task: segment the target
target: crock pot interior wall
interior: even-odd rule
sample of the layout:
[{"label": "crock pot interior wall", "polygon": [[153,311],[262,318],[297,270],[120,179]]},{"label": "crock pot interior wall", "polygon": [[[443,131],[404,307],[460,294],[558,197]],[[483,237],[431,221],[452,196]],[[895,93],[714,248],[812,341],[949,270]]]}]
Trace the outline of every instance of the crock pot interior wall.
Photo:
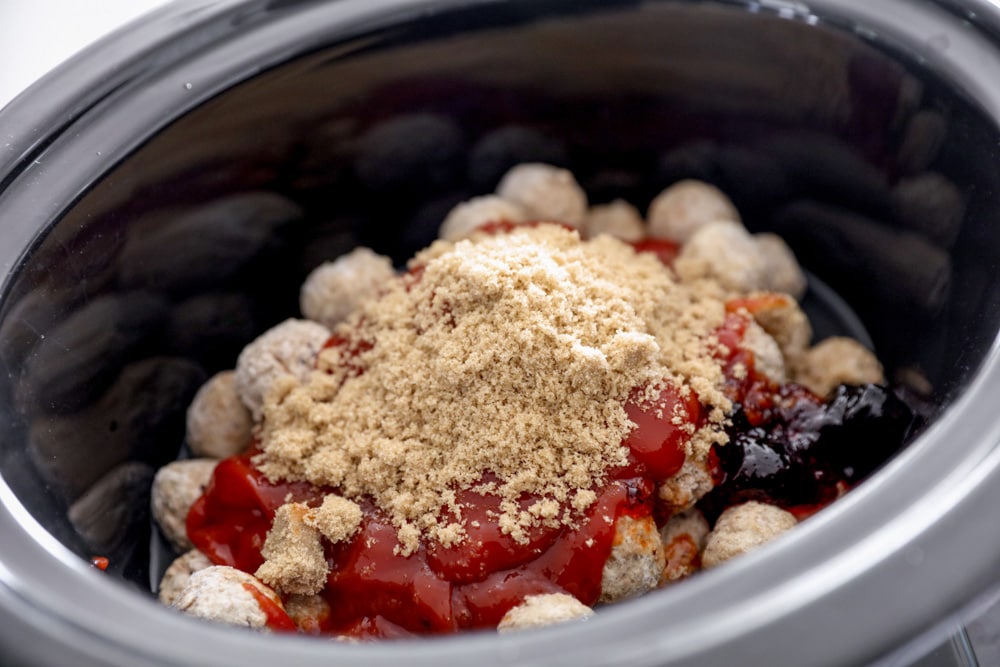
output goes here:
[{"label": "crock pot interior wall", "polygon": [[206,375],[232,366],[241,346],[278,320],[297,314],[297,287],[311,268],[360,243],[402,260],[433,239],[439,220],[455,202],[491,190],[506,167],[523,160],[549,161],[572,168],[594,203],[623,197],[643,208],[665,184],[687,176],[713,181],[732,196],[752,231],[777,230],[786,236],[809,269],[840,292],[861,315],[890,374],[944,406],[980,363],[997,331],[994,218],[997,214],[997,129],[956,92],[901,54],[839,30],[722,4],[661,2],[601,10],[598,3],[510,3],[454,10],[309,53],[239,84],[159,132],[57,217],[9,283],[0,316],[0,352],[8,373],[3,385],[3,476],[36,518],[80,556],[108,555],[113,571],[144,589],[150,585],[148,495],[152,472],[182,449],[185,405]]}]

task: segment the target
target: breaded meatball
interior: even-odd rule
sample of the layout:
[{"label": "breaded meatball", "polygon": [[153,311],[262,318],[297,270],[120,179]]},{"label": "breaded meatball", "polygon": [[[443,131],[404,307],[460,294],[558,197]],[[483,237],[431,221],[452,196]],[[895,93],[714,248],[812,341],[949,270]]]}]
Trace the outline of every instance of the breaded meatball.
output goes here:
[{"label": "breaded meatball", "polygon": [[159,585],[158,598],[164,605],[172,605],[187,583],[192,574],[212,566],[214,564],[203,553],[196,549],[192,549],[174,560],[166,570]]},{"label": "breaded meatball", "polygon": [[707,568],[716,566],[730,559],[748,552],[772,540],[795,526],[797,522],[794,516],[781,508],[755,501],[751,501],[743,504],[727,508],[719,517],[712,532],[708,535],[702,557],[702,565]]},{"label": "breaded meatball", "polygon": [[291,595],[286,598],[284,603],[285,609],[291,619],[302,631],[312,634],[320,634],[322,630],[322,624],[329,618],[331,611],[329,603],[321,595]]},{"label": "breaded meatball", "polygon": [[793,365],[793,380],[805,386],[819,396],[824,397],[840,384],[858,385],[865,384],[883,384],[885,380],[881,364],[873,353],[854,339],[843,337],[832,337],[824,340],[797,357]]},{"label": "breaded meatball", "polygon": [[751,321],[745,331],[743,339],[743,347],[754,354],[755,369],[769,379],[777,383],[784,383],[786,379],[786,370],[784,357],[776,341],[756,322]]},{"label": "breaded meatball", "polygon": [[605,234],[629,242],[635,242],[644,239],[646,235],[645,225],[639,211],[632,205],[621,199],[617,199],[607,204],[595,205],[588,210],[583,229],[586,238],[593,238],[601,234]]},{"label": "breaded meatball", "polygon": [[494,222],[504,222],[519,223],[528,220],[528,215],[520,205],[496,195],[487,195],[473,198],[457,205],[449,212],[441,226],[438,233],[439,238],[449,241],[456,241],[469,236],[479,227],[484,224]]},{"label": "breaded meatball", "polygon": [[679,513],[690,508],[714,487],[713,479],[707,467],[707,462],[703,459],[688,457],[684,462],[680,470],[672,477],[664,481],[658,488],[658,497],[666,509],[674,513]]},{"label": "breaded meatball", "polygon": [[304,317],[331,329],[344,320],[365,300],[376,295],[382,287],[396,276],[391,260],[365,247],[359,247],[331,262],[326,262],[315,268],[307,277],[300,289],[300,309]]},{"label": "breaded meatball", "polygon": [[812,337],[812,329],[808,318],[794,299],[787,294],[764,292],[751,294],[741,299],[739,303],[752,315],[757,323],[774,339],[785,358],[789,360],[803,353],[808,347]]},{"label": "breaded meatball", "polygon": [[758,251],[764,260],[765,268],[764,278],[762,287],[770,291],[786,293],[800,300],[807,290],[807,280],[792,250],[780,236],[770,233],[758,233],[753,236]]},{"label": "breaded meatball", "polygon": [[691,281],[704,278],[716,279],[725,289],[738,293],[747,293],[760,289],[763,284],[767,266],[758,250],[753,238],[742,226],[731,222],[710,222],[699,227],[682,246],[674,265],[675,270],[684,281]]},{"label": "breaded meatball", "polygon": [[578,228],[582,227],[587,211],[587,197],[571,173],[564,169],[541,163],[526,163],[514,167],[505,174],[496,189],[496,194],[521,206],[530,219],[563,223]]},{"label": "breaded meatball", "polygon": [[570,621],[584,620],[594,615],[593,610],[579,601],[571,595],[559,593],[527,596],[521,604],[509,610],[503,617],[497,627],[498,633],[504,633],[526,629],[537,628]]},{"label": "breaded meatball", "polygon": [[664,567],[664,556],[662,543],[654,519],[650,517],[635,518],[627,515],[622,515],[617,519],[611,552],[602,572],[601,591],[598,603],[611,603],[637,596],[656,588]]},{"label": "breaded meatball", "polygon": [[647,214],[648,233],[650,237],[672,240],[681,243],[686,243],[700,227],[710,223],[727,221],[741,224],[741,218],[735,207],[726,195],[719,189],[705,182],[694,180],[682,180],[663,190],[650,204]]},{"label": "breaded meatball", "polygon": [[252,586],[283,610],[282,603],[275,592],[252,576],[234,568],[226,566],[212,566],[192,574],[184,587],[177,596],[172,606],[185,613],[209,621],[261,630],[267,629],[268,616],[261,607],[256,597],[246,589],[245,585]]},{"label": "breaded meatball", "polygon": [[223,371],[210,378],[198,391],[187,411],[186,430],[188,444],[195,456],[222,459],[238,454],[245,450],[251,442],[253,422],[249,410],[240,399],[236,389],[235,371]]},{"label": "breaded meatball", "polygon": [[193,504],[202,494],[219,460],[203,458],[171,462],[157,471],[151,488],[151,507],[153,517],[170,543],[180,552],[187,551],[193,547],[186,533],[186,520],[188,512]]},{"label": "breaded meatball", "polygon": [[238,358],[236,366],[236,388],[241,399],[251,412],[255,420],[259,421],[262,416],[264,400],[272,384],[279,376],[290,375],[304,382],[314,368],[317,355],[330,336],[329,330],[322,325],[312,321],[288,319],[272,328],[245,347]]},{"label": "breaded meatball", "polygon": [[710,530],[708,522],[699,510],[693,508],[684,512],[672,516],[660,530],[660,536],[663,544],[666,564],[661,577],[661,584],[677,581],[693,574],[701,569],[701,553]]}]

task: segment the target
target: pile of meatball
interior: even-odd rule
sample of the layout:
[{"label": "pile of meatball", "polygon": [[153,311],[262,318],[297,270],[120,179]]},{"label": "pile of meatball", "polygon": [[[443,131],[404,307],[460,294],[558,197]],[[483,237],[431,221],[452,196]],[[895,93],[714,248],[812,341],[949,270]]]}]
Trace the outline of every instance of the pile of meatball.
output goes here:
[{"label": "pile of meatball", "polygon": [[[578,229],[584,239],[606,234],[633,243],[660,238],[680,246],[672,267],[682,280],[712,278],[734,295],[782,294],[777,307],[757,313],[752,346],[758,369],[774,382],[797,382],[819,396],[826,396],[840,384],[884,383],[881,366],[870,350],[851,338],[832,337],[810,346],[813,331],[797,303],[807,290],[807,281],[791,250],[778,235],[749,233],[727,195],[708,183],[686,180],[669,186],[652,201],[645,216],[623,199],[592,206],[570,172],[544,164],[519,164],[501,179],[494,194],[473,198],[456,206],[443,221],[438,236],[452,242],[470,235],[485,223],[554,220]],[[305,382],[332,330],[396,273],[390,259],[362,247],[315,268],[300,289],[301,319],[288,319],[262,334],[242,351],[234,369],[216,374],[201,387],[187,411],[187,443],[193,458],[172,462],[158,471],[152,489],[152,513],[162,533],[179,555],[164,573],[158,592],[161,602],[190,615],[215,622],[266,630],[269,616],[260,601],[262,596],[284,610],[299,628],[310,629],[328,605],[320,596],[281,596],[253,576],[230,567],[213,565],[206,556],[194,549],[185,528],[188,511],[208,483],[217,461],[243,452],[251,445],[268,389],[277,378],[290,374]],[[796,525],[796,517],[781,508],[755,500],[726,508],[712,526],[694,505],[712,487],[703,461],[683,468],[671,490],[674,515],[659,528],[652,519],[618,518],[612,552],[604,567],[599,605],[618,602],[681,581],[702,569],[713,568],[773,540]],[[580,619],[593,615],[593,610],[566,594],[529,596],[505,615],[497,630],[503,632]]]}]

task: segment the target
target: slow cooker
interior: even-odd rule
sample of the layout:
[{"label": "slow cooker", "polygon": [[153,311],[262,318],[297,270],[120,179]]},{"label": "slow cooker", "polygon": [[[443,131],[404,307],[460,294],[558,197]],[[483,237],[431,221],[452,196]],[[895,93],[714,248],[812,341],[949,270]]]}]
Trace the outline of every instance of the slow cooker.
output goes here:
[{"label": "slow cooker", "polygon": [[[61,665],[468,665],[804,665],[903,664],[923,654],[992,598],[1000,573],[1000,533],[992,523],[1000,500],[1000,363],[995,342],[1000,324],[1000,86],[1000,7],[985,0],[702,0],[180,0],[120,30],[51,73],[0,112],[0,264],[4,269],[0,307],[0,654],[14,664]],[[814,277],[814,296],[828,285],[849,307],[849,320],[871,337],[893,381],[920,398],[928,425],[904,450],[853,491],[773,545],[679,585],[603,610],[587,624],[501,637],[491,633],[360,645],[254,633],[197,622],[158,605],[151,594],[168,558],[148,517],[149,487],[155,469],[183,453],[184,408],[206,374],[231,367],[242,344],[295,311],[297,286],[313,266],[363,244],[401,260],[431,240],[444,213],[457,201],[491,189],[505,168],[527,158],[570,166],[594,202],[622,196],[644,205],[665,184],[687,176],[713,182],[731,194],[751,229],[781,232]],[[95,555],[109,559],[106,573],[90,566]]]}]

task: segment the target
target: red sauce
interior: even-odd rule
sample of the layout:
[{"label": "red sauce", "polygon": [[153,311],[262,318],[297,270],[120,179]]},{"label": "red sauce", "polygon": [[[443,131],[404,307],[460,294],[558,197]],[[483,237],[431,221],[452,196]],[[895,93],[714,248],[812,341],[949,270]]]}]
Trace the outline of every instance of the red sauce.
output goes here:
[{"label": "red sauce", "polygon": [[[625,440],[631,451],[630,465],[611,471],[607,482],[595,489],[598,499],[580,518],[574,528],[536,526],[527,531],[527,542],[520,544],[498,526],[499,497],[468,488],[455,494],[465,522],[466,539],[450,548],[435,542],[421,544],[417,552],[402,557],[396,529],[371,501],[361,501],[364,516],[360,530],[349,542],[325,545],[330,572],[322,594],[331,608],[323,618],[299,620],[305,630],[367,638],[387,638],[418,634],[441,634],[468,628],[492,627],[527,595],[565,592],[592,606],[599,597],[602,572],[613,543],[615,519],[624,513],[639,517],[651,515],[656,483],[674,473],[683,464],[686,432],[673,422],[675,416],[697,419],[701,410],[694,396],[683,397],[667,385],[652,402],[639,401],[636,391],[625,409],[638,425]],[[263,561],[260,551],[277,508],[290,500],[315,505],[328,490],[301,482],[271,483],[252,465],[253,452],[221,461],[205,491],[188,513],[187,530],[192,542],[214,562],[254,573]],[[525,494],[519,501],[525,511],[541,498]]]},{"label": "red sauce", "polygon": [[253,596],[262,610],[265,614],[267,619],[266,625],[269,629],[280,632],[297,632],[298,628],[282,607],[277,604],[269,597],[252,584],[246,582],[242,584],[243,588]]},{"label": "red sauce", "polygon": [[263,562],[260,552],[274,517],[275,510],[286,502],[286,496],[296,502],[316,503],[322,496],[322,491],[305,482],[271,484],[250,462],[255,452],[249,453],[223,460],[217,466],[204,493],[193,505],[187,517],[187,531],[194,544],[215,563],[229,565],[252,574]]},{"label": "red sauce", "polygon": [[689,390],[685,397],[673,385],[666,385],[652,402],[642,401],[640,389],[634,390],[625,406],[626,414],[636,426],[626,437],[624,443],[638,462],[644,465],[650,476],[659,481],[670,478],[681,468],[685,459],[684,446],[690,435],[684,428],[701,421],[701,405],[695,393]]},{"label": "red sauce", "polygon": [[549,221],[538,221],[513,222],[506,220],[498,220],[484,223],[476,227],[476,231],[488,234],[505,234],[519,228],[533,228],[544,224],[557,226],[569,231],[577,231],[575,227],[561,222]]},{"label": "red sauce", "polygon": [[664,551],[666,564],[665,571],[674,574],[671,578],[676,580],[700,569],[701,565],[700,548],[691,535],[682,533],[664,545]]},{"label": "red sauce", "polygon": [[662,239],[647,238],[636,242],[630,243],[637,253],[653,253],[665,266],[671,266],[678,255],[680,251],[680,244],[670,240]]}]

